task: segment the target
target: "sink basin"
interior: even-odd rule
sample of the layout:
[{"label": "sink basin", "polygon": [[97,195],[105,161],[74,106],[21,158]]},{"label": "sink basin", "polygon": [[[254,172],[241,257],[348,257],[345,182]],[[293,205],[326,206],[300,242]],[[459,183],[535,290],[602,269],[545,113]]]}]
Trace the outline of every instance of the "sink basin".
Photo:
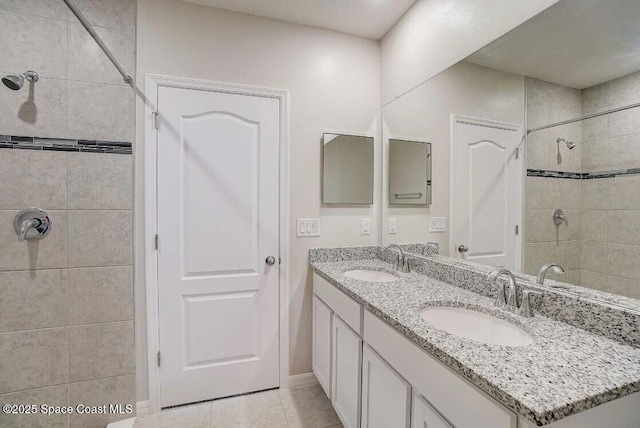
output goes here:
[{"label": "sink basin", "polygon": [[489,344],[508,346],[526,346],[534,343],[533,338],[526,332],[520,328],[503,320],[484,313],[468,309],[449,307],[433,307],[422,310],[421,316],[424,320],[436,328],[457,336]]},{"label": "sink basin", "polygon": [[400,279],[396,276],[383,271],[371,270],[367,270],[363,269],[361,270],[353,270],[345,272],[344,271],[344,275],[351,278],[371,282],[380,282],[385,283],[397,281]]}]

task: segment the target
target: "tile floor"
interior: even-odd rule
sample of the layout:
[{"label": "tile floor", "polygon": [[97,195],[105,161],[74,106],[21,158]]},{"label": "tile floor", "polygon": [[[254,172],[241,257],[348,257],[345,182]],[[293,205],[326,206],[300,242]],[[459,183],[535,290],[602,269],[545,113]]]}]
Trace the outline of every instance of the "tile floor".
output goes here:
[{"label": "tile floor", "polygon": [[285,391],[275,390],[243,396],[224,399],[166,410],[154,415],[138,417],[133,428],[258,428],[262,427],[277,428],[342,428],[340,421],[333,409],[330,402],[319,385]]}]

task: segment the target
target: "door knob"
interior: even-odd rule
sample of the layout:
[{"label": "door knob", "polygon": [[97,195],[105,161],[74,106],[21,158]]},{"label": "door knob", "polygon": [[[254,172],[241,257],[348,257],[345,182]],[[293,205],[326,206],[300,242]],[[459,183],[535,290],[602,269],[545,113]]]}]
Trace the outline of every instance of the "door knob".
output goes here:
[{"label": "door knob", "polygon": [[469,248],[464,245],[459,245],[458,247],[458,251],[461,253],[465,253],[468,252]]},{"label": "door knob", "polygon": [[274,256],[269,256],[265,259],[265,263],[268,265],[274,265],[276,260]]}]

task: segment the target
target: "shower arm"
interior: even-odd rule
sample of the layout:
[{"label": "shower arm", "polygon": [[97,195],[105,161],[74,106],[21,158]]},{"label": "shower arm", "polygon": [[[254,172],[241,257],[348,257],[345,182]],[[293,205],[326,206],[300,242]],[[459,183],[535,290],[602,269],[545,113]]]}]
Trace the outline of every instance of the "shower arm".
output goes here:
[{"label": "shower arm", "polygon": [[120,64],[112,53],[99,36],[83,14],[73,2],[72,0],[63,0],[64,2],[80,22],[95,41],[115,67],[121,75],[125,83],[129,84],[131,87],[133,84],[133,80],[131,76],[127,74],[123,67]]}]

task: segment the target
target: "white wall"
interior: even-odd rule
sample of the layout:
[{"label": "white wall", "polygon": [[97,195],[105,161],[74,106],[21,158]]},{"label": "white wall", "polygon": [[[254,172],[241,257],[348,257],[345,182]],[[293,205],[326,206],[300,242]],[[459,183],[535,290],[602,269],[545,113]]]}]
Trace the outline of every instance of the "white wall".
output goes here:
[{"label": "white wall", "polygon": [[381,71],[382,81],[381,90],[383,105],[403,94],[479,49],[558,1],[554,0],[418,0],[396,25],[385,36],[381,42]]},{"label": "white wall", "polygon": [[[449,233],[428,233],[429,217],[449,217],[450,139],[450,120],[452,113],[518,124],[524,128],[524,77],[499,71],[465,62],[460,62],[383,108],[383,140],[385,142],[383,217],[382,243],[411,243],[431,241],[440,242],[440,254],[449,254]],[[388,139],[398,137],[414,138],[432,143],[432,204],[428,207],[388,207]],[[389,217],[397,218],[397,234],[388,234],[387,221]]]},{"label": "white wall", "polygon": [[[139,86],[144,88],[144,77],[148,72],[284,89],[290,90],[290,209],[291,225],[289,286],[290,342],[290,375],[311,372],[311,277],[308,266],[308,251],[309,247],[378,244],[380,179],[379,121],[379,42],[334,32],[171,0],[138,0],[137,59]],[[321,136],[325,130],[341,130],[376,135],[376,173],[375,205],[368,207],[334,208],[321,205]],[[144,118],[143,103],[139,97],[137,109],[136,184],[136,337],[139,350],[137,360],[137,401],[145,400],[147,396],[146,335],[145,316],[143,232],[143,166]],[[321,238],[295,238],[295,221],[296,217],[321,217]],[[371,236],[360,236],[360,220],[364,217],[371,218]]]}]

